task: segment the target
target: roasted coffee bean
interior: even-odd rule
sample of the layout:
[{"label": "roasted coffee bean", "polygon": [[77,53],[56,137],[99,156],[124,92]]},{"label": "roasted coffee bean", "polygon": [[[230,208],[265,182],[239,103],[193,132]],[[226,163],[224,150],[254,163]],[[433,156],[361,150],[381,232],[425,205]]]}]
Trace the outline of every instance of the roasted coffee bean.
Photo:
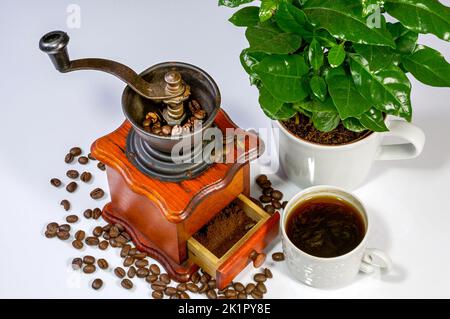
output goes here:
[{"label": "roasted coffee bean", "polygon": [[268,188],[270,188],[272,185],[272,183],[268,180],[258,185],[263,189]]},{"label": "roasted coffee bean", "polygon": [[165,283],[166,284],[170,284],[171,280],[169,275],[165,273],[164,273],[160,275],[159,280]]},{"label": "roasted coffee bean", "polygon": [[272,198],[276,200],[281,200],[283,197],[283,193],[277,190],[274,190],[271,195]]},{"label": "roasted coffee bean", "polygon": [[133,284],[131,280],[127,279],[123,279],[121,282],[121,286],[126,289],[131,289],[133,288]]},{"label": "roasted coffee bean", "polygon": [[52,223],[47,224],[46,228],[47,230],[55,233],[56,235],[56,231],[60,228],[59,227],[58,223],[54,222],[50,222]]},{"label": "roasted coffee bean", "polygon": [[138,253],[138,252],[137,248],[134,247],[130,249],[128,253],[128,255],[133,257],[134,255]]},{"label": "roasted coffee bean", "polygon": [[268,268],[264,268],[264,273],[267,278],[273,278],[273,275],[270,269]]},{"label": "roasted coffee bean", "polygon": [[235,282],[233,286],[236,291],[241,292],[245,290],[245,286],[241,283],[239,282]]},{"label": "roasted coffee bean", "polygon": [[198,272],[194,272],[191,276],[190,279],[193,283],[197,284],[200,280],[200,276]]},{"label": "roasted coffee bean", "polygon": [[99,208],[94,208],[93,212],[92,210],[92,215],[93,219],[97,220],[98,219],[99,219],[102,214],[102,210]]},{"label": "roasted coffee bean", "polygon": [[195,118],[199,120],[203,120],[206,116],[206,111],[202,110],[199,110],[195,111],[193,115],[194,115]]},{"label": "roasted coffee bean", "polygon": [[88,153],[88,158],[91,160],[95,161],[97,159],[91,154],[93,153]]},{"label": "roasted coffee bean", "polygon": [[77,189],[78,185],[76,182],[71,182],[66,186],[66,190],[70,193],[72,193]]},{"label": "roasted coffee bean", "polygon": [[136,274],[138,278],[144,278],[148,276],[149,274],[149,270],[146,268],[138,268]]},{"label": "roasted coffee bean", "polygon": [[245,293],[247,294],[251,294],[256,287],[257,286],[253,283],[249,283],[245,288]]},{"label": "roasted coffee bean", "polygon": [[272,203],[271,203],[275,210],[276,209],[280,209],[282,208],[282,204],[277,200],[273,200]]},{"label": "roasted coffee bean", "polygon": [[275,261],[279,262],[284,260],[285,259],[284,255],[285,254],[281,252],[277,252],[272,254],[272,259]]},{"label": "roasted coffee bean", "polygon": [[177,294],[179,293],[175,294],[169,297],[169,299],[180,299],[179,295]]},{"label": "roasted coffee bean", "polygon": [[187,290],[191,291],[192,292],[197,293],[199,291],[199,287],[195,284],[191,282],[190,282],[185,286],[187,286]]},{"label": "roasted coffee bean", "polygon": [[58,230],[56,233],[57,237],[61,240],[65,240],[69,239],[70,235],[71,234],[67,231],[62,230]]},{"label": "roasted coffee bean", "polygon": [[212,279],[207,283],[209,288],[214,289],[216,288],[216,280],[214,279]]},{"label": "roasted coffee bean", "polygon": [[134,262],[134,258],[130,256],[128,256],[124,259],[123,264],[126,268],[127,267],[131,266]]},{"label": "roasted coffee bean", "polygon": [[[136,254],[133,257],[136,259],[143,259],[147,257],[147,254],[144,252],[140,252]],[[119,234],[118,239],[120,236]]]},{"label": "roasted coffee bean", "polygon": [[256,286],[256,289],[260,291],[263,294],[267,293],[267,289],[264,283],[262,282],[258,282]]},{"label": "roasted coffee bean", "polygon": [[57,178],[52,178],[50,181],[51,185],[55,187],[60,187],[62,183],[60,182],[62,181]]},{"label": "roasted coffee bean", "polygon": [[237,297],[237,299],[247,299],[247,294],[244,292],[240,292]]},{"label": "roasted coffee bean", "polygon": [[125,258],[128,254],[131,248],[131,246],[127,244],[128,245],[125,245],[121,248],[120,255],[122,258]]},{"label": "roasted coffee bean", "polygon": [[88,163],[89,161],[88,157],[84,156],[80,156],[78,159],[78,163],[84,165]]},{"label": "roasted coffee bean", "polygon": [[112,225],[110,224],[105,224],[107,225],[103,226],[103,231],[105,232],[109,232],[110,228],[111,230]]},{"label": "roasted coffee bean", "polygon": [[200,279],[200,282],[205,283],[207,283],[211,278],[211,276],[207,273],[203,272],[203,273]]},{"label": "roasted coffee bean", "polygon": [[66,224],[63,224],[59,226],[58,230],[63,231],[70,232],[71,228],[70,225]]},{"label": "roasted coffee bean", "polygon": [[105,171],[106,169],[106,167],[104,163],[100,162],[97,164],[97,166],[100,170]]},{"label": "roasted coffee bean", "polygon": [[270,196],[265,195],[261,195],[259,198],[259,200],[263,203],[270,203],[272,200]]},{"label": "roasted coffee bean", "polygon": [[115,225],[119,230],[121,232],[125,231],[125,229],[123,225],[119,224],[115,224]]},{"label": "roasted coffee bean", "polygon": [[171,134],[172,128],[170,125],[165,125],[161,128],[161,132],[165,135],[167,136]]},{"label": "roasted coffee bean", "polygon": [[217,295],[214,289],[209,289],[206,294],[208,299],[217,299]]},{"label": "roasted coffee bean", "polygon": [[164,291],[167,285],[164,282],[160,281],[156,281],[151,284],[151,288],[156,291]]},{"label": "roasted coffee bean", "polygon": [[124,269],[120,267],[116,267],[114,270],[114,274],[118,277],[120,278],[124,278],[126,274],[125,270]]},{"label": "roasted coffee bean", "polygon": [[255,282],[265,282],[267,280],[266,276],[262,273],[259,273],[255,274],[253,278]]},{"label": "roasted coffee bean", "polygon": [[267,213],[271,215],[275,213],[275,207],[271,204],[267,205],[265,205],[264,209]]},{"label": "roasted coffee bean", "polygon": [[149,268],[152,274],[157,275],[161,274],[160,273],[160,269],[159,266],[155,264],[151,264]]},{"label": "roasted coffee bean", "polygon": [[136,274],[136,268],[134,266],[130,266],[130,267],[127,272],[127,276],[130,278],[134,278]]},{"label": "roasted coffee bean", "polygon": [[287,205],[288,201],[283,201],[282,203],[282,207],[280,208],[285,209],[286,205]]},{"label": "roasted coffee bean", "polygon": [[259,253],[253,261],[253,265],[255,268],[259,268],[264,262],[266,258],[266,255],[263,253]]},{"label": "roasted coffee bean", "polygon": [[252,261],[253,260],[257,257],[258,253],[254,250],[252,250],[249,255],[249,257]]},{"label": "roasted coffee bean", "polygon": [[164,295],[162,291],[153,291],[152,293],[152,297],[155,299],[163,299]]},{"label": "roasted coffee bean", "polygon": [[238,293],[236,290],[231,289],[227,289],[224,293],[224,295],[228,298],[237,297]]},{"label": "roasted coffee bean", "polygon": [[263,189],[263,194],[267,196],[271,196],[272,192],[273,192],[273,188],[271,187]]},{"label": "roasted coffee bean", "polygon": [[156,275],[153,274],[149,275],[145,278],[146,282],[151,283],[155,282],[156,280],[157,282],[158,276]]},{"label": "roasted coffee bean", "polygon": [[75,157],[71,154],[69,153],[65,155],[65,160],[64,158],[65,163],[67,163],[68,164],[73,162],[74,158]]},{"label": "roasted coffee bean", "polygon": [[82,173],[80,177],[80,180],[86,183],[90,181],[92,178],[92,174],[90,172],[86,172],[86,171]]},{"label": "roasted coffee bean", "polygon": [[164,291],[164,294],[168,296],[173,296],[171,295],[177,294],[177,289],[173,287],[166,287]]},{"label": "roasted coffee bean", "polygon": [[91,210],[93,209],[86,209],[83,213],[84,217],[88,219],[92,218],[93,211]]},{"label": "roasted coffee bean", "polygon": [[71,210],[70,209],[71,205],[69,201],[65,199],[61,201],[60,203],[61,207],[62,205],[65,211]]},{"label": "roasted coffee bean", "polygon": [[97,264],[99,267],[99,268],[103,269],[107,269],[109,266],[108,262],[105,259],[101,258],[99,260],[98,258]]},{"label": "roasted coffee bean", "polygon": [[69,170],[66,172],[66,176],[72,179],[75,179],[79,177],[79,172],[76,170]]},{"label": "roasted coffee bean", "polygon": [[179,292],[183,292],[187,290],[187,284],[185,283],[179,283],[176,288],[177,288],[178,293]]},{"label": "roasted coffee bean", "polygon": [[100,188],[95,188],[92,192],[91,190],[90,197],[93,199],[98,200],[96,199],[101,199],[104,195],[104,191]]},{"label": "roasted coffee bean", "polygon": [[57,233],[57,231],[50,231],[46,230],[44,234],[46,238],[50,238],[48,239],[56,237]]},{"label": "roasted coffee bean", "polygon": [[76,249],[82,249],[84,245],[82,241],[80,240],[76,240],[72,241],[72,246]]},{"label": "roasted coffee bean", "polygon": [[75,236],[75,239],[82,241],[80,240],[84,240],[85,236],[85,232],[83,230],[79,230],[75,233],[74,238]]},{"label": "roasted coffee bean", "polygon": [[96,271],[96,269],[95,265],[91,264],[90,264],[83,266],[83,272],[87,274],[88,274],[92,273]]},{"label": "roasted coffee bean", "polygon": [[255,299],[262,299],[263,297],[263,295],[259,290],[255,289],[254,289],[251,294],[251,296]]},{"label": "roasted coffee bean", "polygon": [[190,299],[189,295],[185,292],[179,292],[179,295],[180,299]]},{"label": "roasted coffee bean", "polygon": [[263,175],[259,175],[256,179],[256,183],[258,184],[262,184],[264,182],[268,180],[267,176],[262,174]]},{"label": "roasted coffee bean", "polygon": [[131,236],[125,231],[123,231],[120,236],[123,236],[126,240],[127,242],[131,241]]},{"label": "roasted coffee bean", "polygon": [[82,151],[80,147],[72,147],[69,152],[71,154],[74,156],[78,156],[81,155]]},{"label": "roasted coffee bean", "polygon": [[72,267],[75,271],[76,270],[82,269],[81,268],[83,264],[83,262],[81,258],[74,258],[72,261]]},{"label": "roasted coffee bean", "polygon": [[76,223],[78,220],[79,219],[77,215],[70,215],[66,217],[66,221],[69,223]]},{"label": "roasted coffee bean", "polygon": [[93,236],[90,236],[85,239],[85,243],[90,246],[94,246],[99,244],[99,239],[97,237]]},{"label": "roasted coffee bean", "polygon": [[95,257],[88,255],[87,255],[83,257],[83,262],[86,264],[94,264],[96,260]]},{"label": "roasted coffee bean", "polygon": [[[127,243],[129,241],[121,234],[115,238],[117,242],[123,245]],[[139,259],[140,258],[145,258],[146,256],[146,254],[145,253],[141,253],[141,254],[134,256]],[[145,256],[143,257],[140,256]]]},{"label": "roasted coffee bean", "polygon": [[103,231],[103,227],[99,226],[98,226],[94,228],[93,232],[92,232],[94,236],[99,237],[102,235]]},{"label": "roasted coffee bean", "polygon": [[204,292],[205,294],[208,289],[209,291],[209,288],[207,284],[205,283],[203,283],[199,289],[198,293],[203,294]]},{"label": "roasted coffee bean", "polygon": [[140,259],[135,261],[135,266],[139,268],[142,268],[148,266],[149,263],[148,260],[144,259]]},{"label": "roasted coffee bean", "polygon": [[99,249],[104,250],[106,250],[108,247],[109,246],[109,242],[105,240],[101,241],[98,245]]},{"label": "roasted coffee bean", "polygon": [[103,285],[103,281],[100,279],[99,278],[95,279],[92,283],[92,288],[95,290],[99,290]]},{"label": "roasted coffee bean", "polygon": [[109,244],[112,246],[110,247],[119,248],[122,246],[121,244],[117,242],[115,238],[113,238],[109,240]]}]

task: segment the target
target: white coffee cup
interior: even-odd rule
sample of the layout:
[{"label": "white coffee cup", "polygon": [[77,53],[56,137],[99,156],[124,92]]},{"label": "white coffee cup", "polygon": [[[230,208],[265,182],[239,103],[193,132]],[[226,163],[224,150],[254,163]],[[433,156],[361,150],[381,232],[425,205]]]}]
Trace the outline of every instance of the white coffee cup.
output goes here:
[{"label": "white coffee cup", "polygon": [[[377,249],[367,248],[367,240],[370,230],[370,224],[367,212],[360,200],[358,198],[342,189],[332,186],[315,186],[304,190],[295,195],[288,203],[285,207],[281,222],[282,244],[286,262],[290,271],[296,279],[309,286],[320,288],[330,288],[343,286],[352,282],[359,271],[366,273],[373,273],[377,268],[386,271],[391,267],[391,260],[385,253]],[[343,255],[330,258],[317,257],[309,254],[296,247],[288,237],[286,231],[286,224],[290,215],[295,209],[299,205],[303,202],[312,198],[325,196],[336,197],[346,202],[354,207],[360,213],[365,225],[365,234],[363,239],[358,246],[351,251]]]}]

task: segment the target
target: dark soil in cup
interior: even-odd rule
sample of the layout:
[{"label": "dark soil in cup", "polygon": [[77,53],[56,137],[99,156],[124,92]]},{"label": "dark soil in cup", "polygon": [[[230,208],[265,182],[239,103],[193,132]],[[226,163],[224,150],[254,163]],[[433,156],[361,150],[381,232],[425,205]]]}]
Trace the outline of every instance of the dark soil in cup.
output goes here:
[{"label": "dark soil in cup", "polygon": [[254,225],[255,223],[239,206],[236,202],[232,202],[212,219],[212,220],[196,233],[193,237],[210,251],[217,257],[220,258],[247,233],[250,228],[249,225]]},{"label": "dark soil in cup", "polygon": [[325,145],[339,145],[351,143],[363,138],[364,138],[372,133],[370,131],[356,132],[349,131],[340,123],[337,128],[329,132],[322,132],[316,129],[313,124],[311,119],[302,114],[299,114],[298,118],[294,117],[285,121],[281,121],[284,127],[290,131],[291,133],[300,138],[309,142]]}]

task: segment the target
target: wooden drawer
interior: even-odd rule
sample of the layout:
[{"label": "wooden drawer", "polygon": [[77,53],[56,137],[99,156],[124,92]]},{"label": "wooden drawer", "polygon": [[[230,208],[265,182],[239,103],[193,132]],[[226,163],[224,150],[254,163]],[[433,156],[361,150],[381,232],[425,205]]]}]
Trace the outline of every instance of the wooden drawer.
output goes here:
[{"label": "wooden drawer", "polygon": [[242,193],[238,197],[239,204],[247,215],[258,223],[252,228],[231,248],[219,259],[210,251],[193,237],[189,238],[187,242],[188,254],[188,258],[207,272],[207,273],[216,278],[217,287],[221,289],[227,286],[234,278],[238,274],[250,263],[249,255],[253,249],[260,253],[277,235],[279,228],[279,222],[280,216],[278,212],[273,215],[269,215],[262,209]]}]

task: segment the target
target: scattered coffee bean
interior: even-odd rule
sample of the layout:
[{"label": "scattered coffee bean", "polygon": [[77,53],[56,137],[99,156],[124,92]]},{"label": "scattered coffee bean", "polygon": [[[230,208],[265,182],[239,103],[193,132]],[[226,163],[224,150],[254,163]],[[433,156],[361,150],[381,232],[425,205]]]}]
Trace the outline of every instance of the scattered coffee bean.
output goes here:
[{"label": "scattered coffee bean", "polygon": [[72,261],[72,267],[74,270],[78,270],[82,268],[83,263],[81,258],[74,258]]},{"label": "scattered coffee bean", "polygon": [[179,292],[179,295],[180,299],[190,299],[189,295],[185,292]]},{"label": "scattered coffee bean", "polygon": [[127,267],[131,266],[134,262],[134,258],[130,256],[128,256],[124,259],[123,264],[126,268]]},{"label": "scattered coffee bean", "polygon": [[123,279],[121,282],[121,286],[126,289],[131,289],[133,288],[133,284],[131,280],[127,279]]},{"label": "scattered coffee bean", "polygon": [[99,208],[94,208],[93,212],[92,210],[92,215],[93,219],[97,220],[98,219],[99,219],[102,214],[102,210]]},{"label": "scattered coffee bean", "polygon": [[99,290],[103,285],[103,281],[100,279],[99,278],[95,279],[92,283],[92,288],[96,290]]},{"label": "scattered coffee bean", "polygon": [[86,264],[94,264],[96,260],[95,257],[94,257],[90,255],[87,255],[83,257],[83,262]]},{"label": "scattered coffee bean", "polygon": [[265,282],[267,280],[266,276],[262,273],[259,273],[255,274],[253,278],[255,282]]},{"label": "scattered coffee bean", "polygon": [[[144,252],[140,252],[136,254],[133,257],[136,259],[143,259],[147,257],[147,254]],[[120,238],[122,236],[120,235],[116,238]]]},{"label": "scattered coffee bean", "polygon": [[104,195],[104,191],[100,188],[95,188],[92,192],[91,190],[90,197],[93,199],[98,200],[96,199],[101,199]]},{"label": "scattered coffee bean", "polygon": [[258,282],[256,286],[256,289],[260,291],[263,294],[267,293],[267,289],[264,283],[262,282]]},{"label": "scattered coffee bean", "polygon": [[89,161],[88,157],[84,156],[80,156],[78,159],[78,163],[84,165],[86,165]]},{"label": "scattered coffee bean", "polygon": [[187,290],[187,284],[185,283],[179,283],[176,288],[177,288],[178,293],[179,292],[183,292]]},{"label": "scattered coffee bean", "polygon": [[277,252],[272,254],[272,259],[275,261],[280,262],[278,261],[283,261],[285,259],[284,255],[285,254],[281,252]]},{"label": "scattered coffee bean", "polygon": [[121,278],[124,278],[126,274],[125,270],[121,267],[117,267],[114,269],[114,273],[117,277]]},{"label": "scattered coffee bean", "polygon": [[171,280],[169,275],[164,273],[160,275],[159,280],[165,283],[166,284],[170,284]]},{"label": "scattered coffee bean", "polygon": [[273,188],[271,187],[267,188],[266,187],[263,191],[263,194],[267,196],[271,196],[272,192],[273,192]]},{"label": "scattered coffee bean", "polygon": [[241,283],[239,282],[235,282],[233,286],[236,291],[241,292],[245,290],[245,286]]},{"label": "scattered coffee bean", "polygon": [[[144,259],[139,259],[138,261],[137,259],[135,263],[136,267],[141,268],[148,266],[148,260]],[[136,256],[135,257],[136,259]]]},{"label": "scattered coffee bean", "polygon": [[101,258],[99,260],[98,258],[97,264],[99,267],[99,268],[103,269],[107,269],[109,266],[108,262],[105,259]]},{"label": "scattered coffee bean", "polygon": [[97,166],[100,170],[105,171],[106,168],[104,163],[100,162],[97,164]]},{"label": "scattered coffee bean", "polygon": [[175,294],[169,297],[169,299],[180,299],[179,295],[177,294],[179,293]]},{"label": "scattered coffee bean", "polygon": [[99,244],[99,239],[97,237],[93,236],[90,236],[85,239],[85,243],[90,246],[95,246]]},{"label": "scattered coffee bean", "polygon": [[209,289],[206,294],[208,299],[217,299],[217,295],[214,289]]},{"label": "scattered coffee bean", "polygon": [[74,156],[78,156],[81,155],[82,151],[80,147],[72,147],[69,152],[71,154]]},{"label": "scattered coffee bean", "polygon": [[272,198],[276,200],[281,200],[283,197],[283,193],[277,190],[274,190],[271,195]]},{"label": "scattered coffee bean", "polygon": [[164,291],[167,285],[164,282],[160,281],[156,281],[151,284],[151,288],[156,291]]},{"label": "scattered coffee bean", "polygon": [[92,273],[96,271],[96,269],[95,265],[91,264],[88,264],[83,267],[83,272],[87,274],[88,274]]},{"label": "scattered coffee bean", "polygon": [[82,249],[84,245],[82,241],[80,240],[75,240],[71,242],[73,243],[72,244],[73,248],[78,249]]},{"label": "scattered coffee bean", "polygon": [[156,280],[157,282],[158,276],[156,275],[153,274],[149,275],[145,278],[146,282],[151,283],[155,282]]},{"label": "scattered coffee bean", "polygon": [[168,296],[173,296],[171,295],[177,294],[177,289],[173,287],[166,287],[164,291],[164,294]]},{"label": "scattered coffee bean", "polygon": [[272,183],[268,180],[258,185],[263,189],[268,188],[270,188],[272,185]]},{"label": "scattered coffee bean", "polygon": [[216,280],[214,279],[212,279],[207,283],[209,288],[214,289],[216,288]]},{"label": "scattered coffee bean", "polygon": [[71,210],[70,209],[71,205],[69,201],[65,199],[61,201],[60,203],[61,207],[62,205],[65,211]]},{"label": "scattered coffee bean", "polygon": [[238,294],[238,292],[234,290],[230,289],[227,289],[224,293],[224,295],[228,298],[236,298]]},{"label": "scattered coffee bean", "polygon": [[76,223],[78,220],[79,219],[77,215],[70,215],[66,217],[66,221],[69,223]]},{"label": "scattered coffee bean", "polygon": [[268,268],[264,268],[264,273],[267,278],[273,278],[273,275],[270,269]]},{"label": "scattered coffee bean", "polygon": [[190,279],[193,283],[197,284],[200,280],[200,276],[198,272],[194,272],[191,276]]},{"label": "scattered coffee bean", "polygon": [[131,246],[127,244],[128,245],[124,245],[121,250],[120,253],[120,257],[125,258],[128,254],[131,248]]},{"label": "scattered coffee bean", "polygon": [[254,289],[251,294],[251,296],[255,299],[262,299],[263,297],[263,295],[258,289]]},{"label": "scattered coffee bean", "polygon": [[91,160],[95,161],[97,159],[90,153],[88,153],[88,158]]},{"label": "scattered coffee bean", "polygon": [[198,293],[202,294],[208,292],[206,291],[210,289],[209,288],[207,284],[205,283],[203,283],[199,289]]},{"label": "scattered coffee bean", "polygon": [[155,264],[151,264],[149,268],[152,274],[157,275],[161,274],[160,273],[160,269],[159,266]]},{"label": "scattered coffee bean", "polygon": [[76,240],[84,240],[85,236],[85,232],[82,230],[78,230],[75,234],[74,236]]},{"label": "scattered coffee bean", "polygon": [[247,294],[243,292],[240,292],[237,297],[237,299],[247,299]]},{"label": "scattered coffee bean", "polygon": [[109,242],[105,240],[101,241],[98,245],[99,249],[104,250],[106,250],[108,247],[109,246]]},{"label": "scattered coffee bean", "polygon": [[54,222],[50,222],[52,223],[49,223],[46,227],[47,230],[53,232],[55,232],[56,234],[56,232],[59,228],[59,227],[58,223]]},{"label": "scattered coffee bean", "polygon": [[247,294],[251,294],[256,287],[257,286],[253,283],[249,283],[245,288],[246,295]]},{"label": "scattered coffee bean", "polygon": [[66,224],[63,224],[59,226],[58,230],[63,231],[70,232],[71,228],[70,225]]},{"label": "scattered coffee bean", "polygon": [[69,170],[66,172],[66,176],[72,179],[74,179],[78,178],[79,174],[80,173],[76,170]]},{"label": "scattered coffee bean", "polygon": [[263,203],[270,203],[272,200],[270,196],[265,195],[261,195],[259,198],[259,200]]},{"label": "scattered coffee bean", "polygon": [[136,274],[137,277],[140,278],[144,278],[148,276],[149,274],[149,270],[146,268],[138,268]]},{"label": "scattered coffee bean", "polygon": [[249,257],[252,261],[253,260],[257,257],[258,253],[254,250],[252,250],[249,255]]},{"label": "scattered coffee bean", "polygon": [[61,240],[65,240],[69,239],[70,235],[71,234],[67,231],[64,231],[58,230],[56,234],[59,239]]},{"label": "scattered coffee bean", "polygon": [[260,175],[256,178],[256,182],[258,185],[263,183],[264,182],[268,180],[268,179],[266,175]]},{"label": "scattered coffee bean", "polygon": [[266,255],[263,253],[259,253],[253,261],[253,265],[255,268],[259,268],[264,262],[266,258]]},{"label": "scattered coffee bean", "polygon": [[162,291],[153,291],[152,293],[152,297],[155,299],[163,299],[164,295]]},{"label": "scattered coffee bean", "polygon": [[94,228],[93,233],[94,236],[99,237],[103,234],[103,227],[99,226],[98,226]]},{"label": "scattered coffee bean", "polygon": [[189,282],[188,284],[187,282],[187,289],[190,291],[195,293],[199,291],[199,287],[194,283],[193,282]]},{"label": "scattered coffee bean", "polygon": [[134,278],[137,272],[135,267],[134,266],[130,266],[130,267],[127,272],[127,276],[130,278]]},{"label": "scattered coffee bean", "polygon": [[78,185],[76,182],[71,182],[66,186],[66,190],[70,193],[72,193],[77,189]]},{"label": "scattered coffee bean", "polygon": [[271,215],[275,213],[275,207],[273,205],[269,204],[270,205],[265,205],[264,209],[267,213]]},{"label": "scattered coffee bean", "polygon": [[282,207],[280,208],[285,209],[286,205],[287,205],[288,201],[283,201],[282,203]]},{"label": "scattered coffee bean", "polygon": [[86,171],[82,173],[80,177],[80,180],[86,183],[90,181],[92,177],[92,174],[90,172],[86,172]]},{"label": "scattered coffee bean", "polygon": [[52,178],[50,181],[51,185],[55,187],[60,187],[62,183],[61,182],[58,178]]},{"label": "scattered coffee bean", "polygon": [[275,210],[276,209],[280,209],[282,208],[282,204],[277,200],[273,200],[272,203],[271,203]]},{"label": "scattered coffee bean", "polygon": [[65,163],[67,163],[68,164],[73,162],[74,158],[75,157],[71,154],[69,153],[65,155],[65,160],[64,158]]},{"label": "scattered coffee bean", "polygon": [[86,209],[83,213],[84,217],[88,219],[92,218],[93,213],[92,209]]}]

